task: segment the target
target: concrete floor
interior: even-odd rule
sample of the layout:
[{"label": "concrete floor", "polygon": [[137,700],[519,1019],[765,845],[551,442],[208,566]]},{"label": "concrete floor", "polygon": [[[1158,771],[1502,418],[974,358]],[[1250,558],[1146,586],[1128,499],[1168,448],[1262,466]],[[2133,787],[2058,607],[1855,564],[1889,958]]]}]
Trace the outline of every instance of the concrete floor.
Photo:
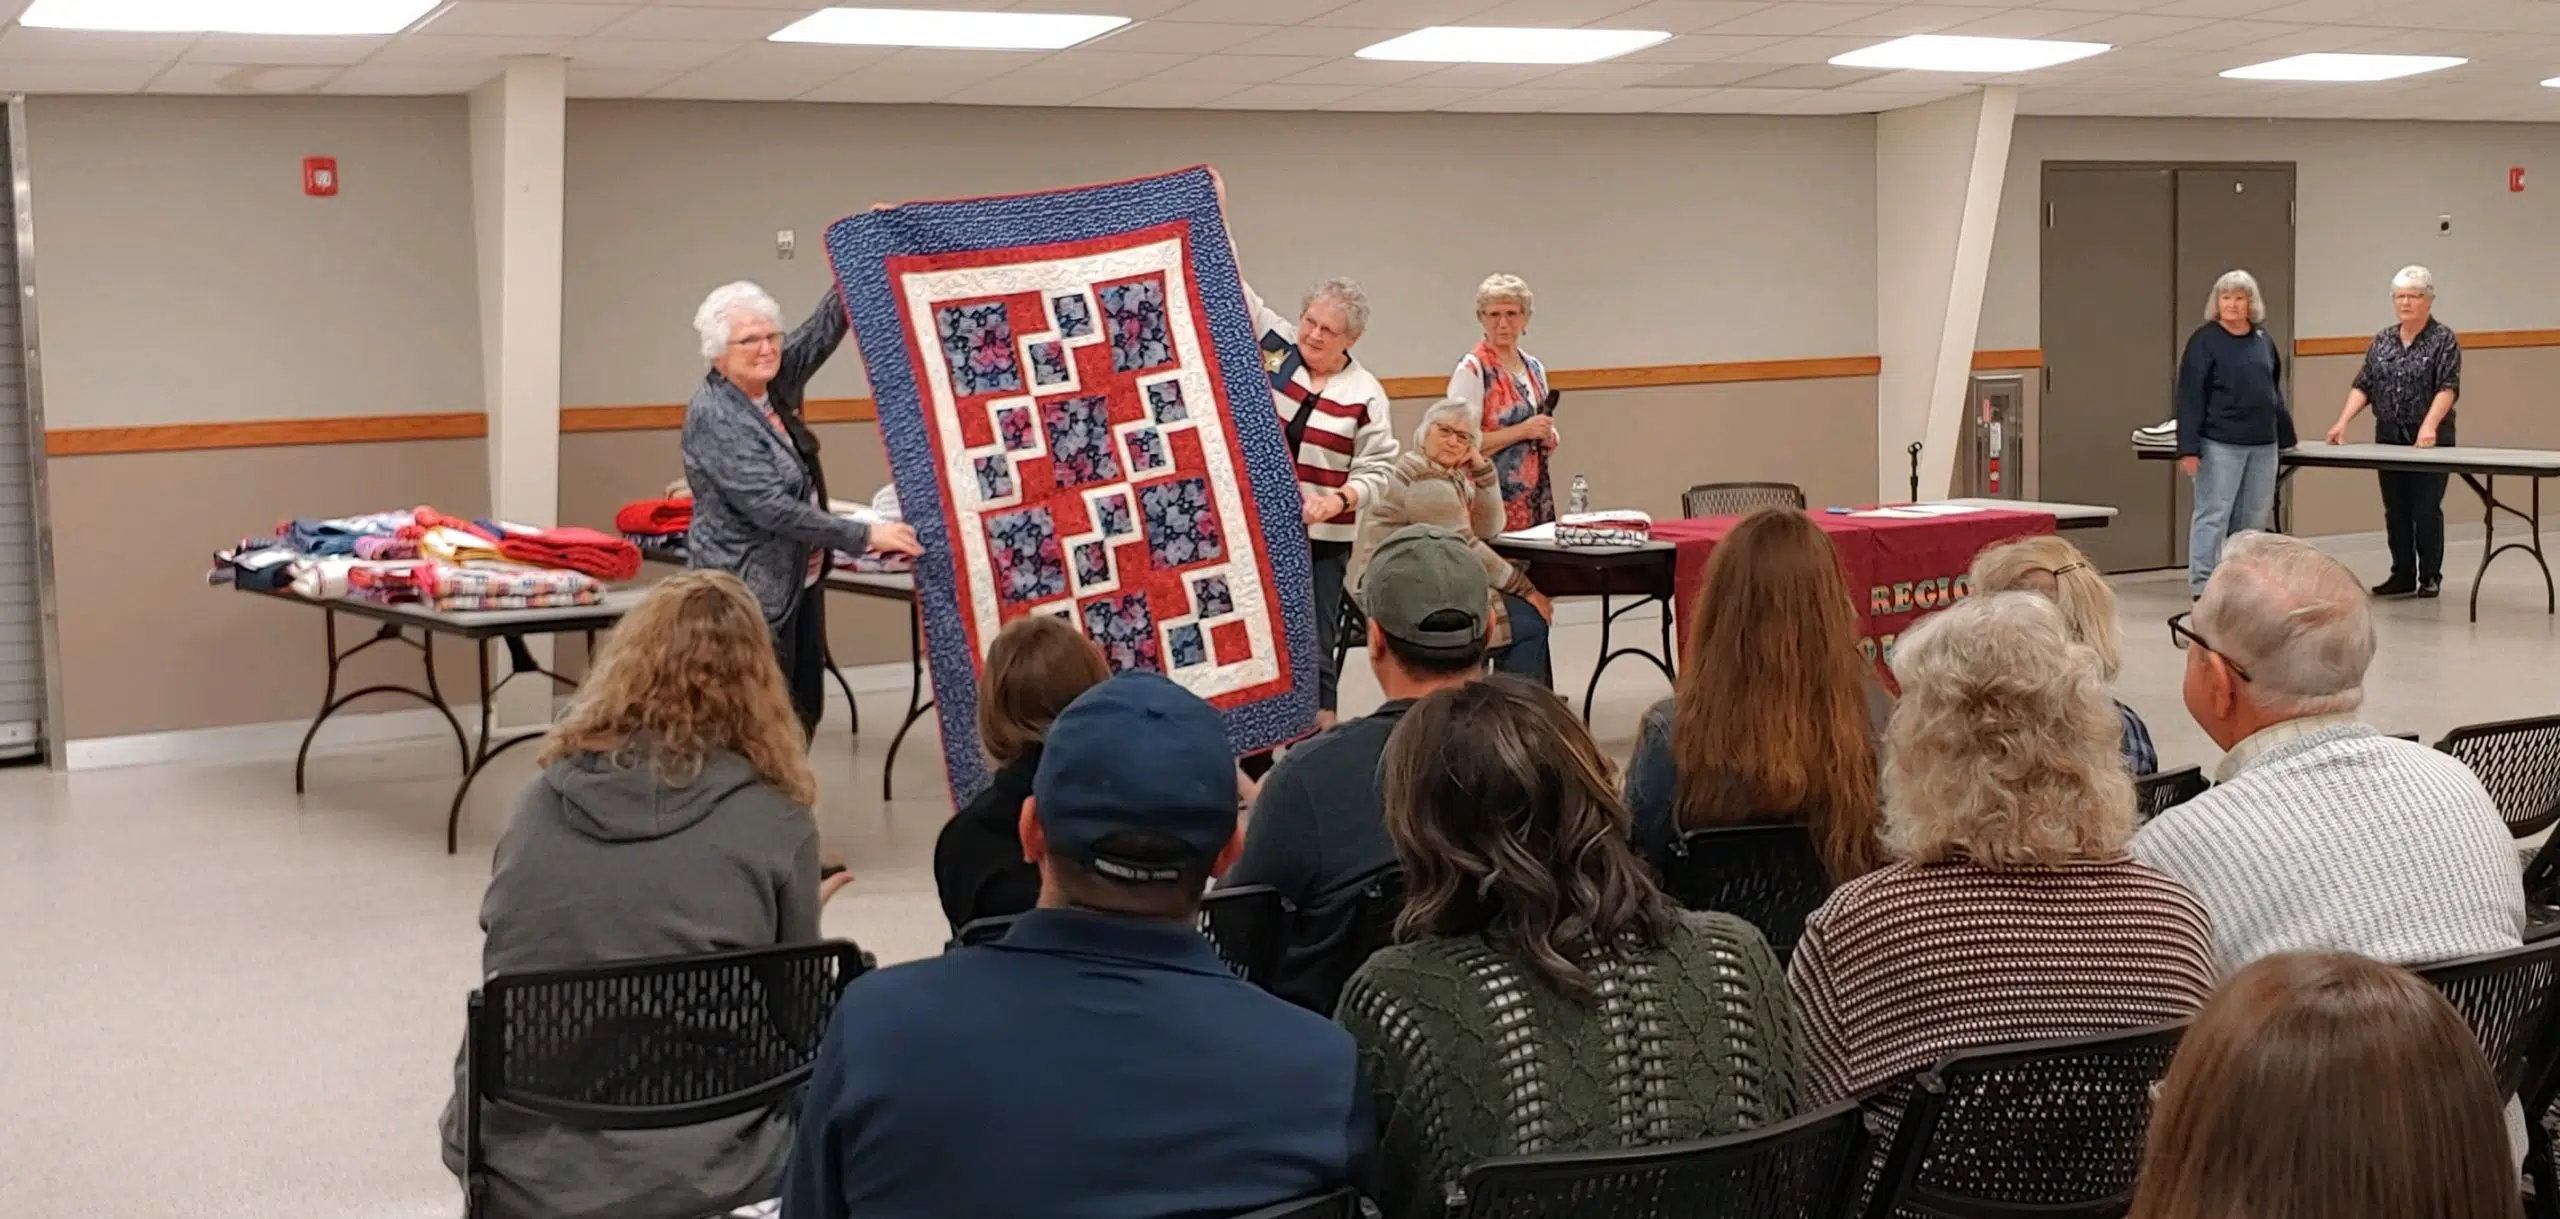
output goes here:
[{"label": "concrete floor", "polygon": [[[442,853],[442,822],[453,779],[450,743],[432,741],[315,759],[310,796],[293,797],[289,763],[264,760],[55,775],[26,769],[0,776],[0,1215],[123,1219],[198,1216],[442,1219],[459,1213],[458,1191],[437,1158],[436,1126],[480,953],[476,914],[491,847],[514,795],[531,772],[530,750],[508,755],[473,792],[458,858]],[[2559,711],[2560,621],[2541,612],[2542,585],[2528,562],[2505,558],[2484,595],[2480,623],[2464,621],[2475,542],[2448,559],[2458,577],[2444,600],[2381,606],[2382,646],[2368,688],[2368,719],[2387,730],[2436,736],[2461,723]],[[840,715],[822,729],[815,755],[825,791],[820,824],[859,878],[826,912],[825,927],[894,962],[938,951],[945,934],[931,890],[930,846],[948,811],[929,719],[899,760],[900,800],[883,804],[874,794],[902,695],[865,696],[863,736],[848,740]],[[2147,718],[2167,768],[2217,756],[2181,709],[2179,663],[2162,621],[2187,605],[2181,575],[2164,573],[2119,579],[2128,652],[2118,693]],[[1623,759],[1644,708],[1667,692],[1659,675],[1637,662],[1617,665],[1601,688],[1594,728]],[[1557,634],[1559,684],[1579,695],[1593,658],[1597,627],[1567,623]],[[2351,538],[2337,548],[2371,582],[2388,566],[2375,538]],[[1378,698],[1357,652],[1343,700],[1355,712]]]}]

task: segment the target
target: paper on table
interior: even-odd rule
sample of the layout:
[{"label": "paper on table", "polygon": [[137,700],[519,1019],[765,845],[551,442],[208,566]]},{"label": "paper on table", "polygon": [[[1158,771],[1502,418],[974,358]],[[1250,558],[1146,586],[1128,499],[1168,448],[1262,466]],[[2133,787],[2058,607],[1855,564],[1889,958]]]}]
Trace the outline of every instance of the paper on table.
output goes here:
[{"label": "paper on table", "polygon": [[1980,513],[1983,509],[1969,505],[1946,503],[1915,503],[1860,511],[1848,514],[1857,517],[1870,517],[1900,519],[1927,519]]}]

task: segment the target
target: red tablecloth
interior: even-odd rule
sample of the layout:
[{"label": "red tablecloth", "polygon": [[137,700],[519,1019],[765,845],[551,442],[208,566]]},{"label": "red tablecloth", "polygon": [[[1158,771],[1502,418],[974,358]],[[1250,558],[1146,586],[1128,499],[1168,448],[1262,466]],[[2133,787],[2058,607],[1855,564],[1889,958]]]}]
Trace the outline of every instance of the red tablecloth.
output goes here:
[{"label": "red tablecloth", "polygon": [[[1861,648],[1872,661],[1889,658],[1895,639],[1918,618],[1954,603],[1970,592],[1965,575],[1975,555],[1990,544],[2016,537],[2055,532],[2055,520],[2049,513],[1985,510],[1961,515],[1914,519],[1862,517],[1822,512],[1810,514],[1833,542],[1862,615]],[[1675,606],[1684,609],[1694,603],[1709,554],[1741,518],[1728,516],[1656,522],[1653,537],[1676,544]]]}]

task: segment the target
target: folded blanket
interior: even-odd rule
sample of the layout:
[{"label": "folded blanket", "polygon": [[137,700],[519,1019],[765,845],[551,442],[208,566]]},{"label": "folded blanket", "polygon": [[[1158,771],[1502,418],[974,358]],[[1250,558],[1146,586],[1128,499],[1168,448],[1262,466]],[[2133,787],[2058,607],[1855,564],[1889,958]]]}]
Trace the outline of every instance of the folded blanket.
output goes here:
[{"label": "folded blanket", "polygon": [[431,562],[419,561],[407,563],[385,563],[360,566],[348,572],[347,581],[349,599],[386,604],[412,603],[422,599],[424,574],[434,566]]},{"label": "folded blanket", "polygon": [[418,541],[413,538],[367,535],[355,539],[353,553],[357,558],[369,560],[412,560],[420,557]]},{"label": "folded blanket", "polygon": [[615,523],[617,531],[624,535],[662,536],[684,534],[689,528],[694,504],[689,497],[637,501],[626,505],[616,512]]},{"label": "folded blanket", "polygon": [[601,600],[604,590],[602,582],[574,571],[525,567],[504,563],[475,563],[467,565],[424,565],[418,575],[422,599],[439,610],[513,609],[590,605]]},{"label": "folded blanket", "polygon": [[449,516],[427,506],[421,506],[414,510],[414,524],[424,530],[449,529],[473,535],[493,544],[501,537],[499,531],[487,523]]},{"label": "folded blanket", "polygon": [[475,532],[443,525],[427,528],[417,542],[421,557],[452,563],[500,559],[504,557],[497,543]]},{"label": "folded blanket", "polygon": [[1555,536],[1560,545],[1571,547],[1605,547],[1639,545],[1650,540],[1652,522],[1648,513],[1631,510],[1612,510],[1564,515],[1556,523]]},{"label": "folded blanket", "polygon": [[625,581],[637,576],[642,558],[636,545],[619,537],[580,527],[560,527],[540,530],[511,529],[498,543],[498,553],[508,559],[541,567],[565,569],[609,581]]},{"label": "folded blanket", "polygon": [[278,527],[278,535],[298,553],[317,556],[344,556],[353,555],[356,539],[366,536],[389,536],[412,519],[411,511],[403,510],[342,518],[291,520]]}]

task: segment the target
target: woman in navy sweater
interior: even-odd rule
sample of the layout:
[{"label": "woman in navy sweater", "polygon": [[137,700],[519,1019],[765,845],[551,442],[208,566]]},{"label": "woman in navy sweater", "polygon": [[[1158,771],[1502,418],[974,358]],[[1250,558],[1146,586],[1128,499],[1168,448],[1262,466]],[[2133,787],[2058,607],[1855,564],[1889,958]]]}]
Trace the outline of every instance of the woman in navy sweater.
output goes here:
[{"label": "woman in navy sweater", "polygon": [[2271,528],[2280,450],[2293,444],[2292,423],[2282,390],[2283,363],[2273,341],[2262,328],[2266,308],[2257,282],[2247,271],[2232,270],[2216,282],[2204,322],[2189,339],[2181,362],[2177,397],[2179,465],[2194,481],[2189,566],[2191,594],[2200,597],[2229,534]]}]

